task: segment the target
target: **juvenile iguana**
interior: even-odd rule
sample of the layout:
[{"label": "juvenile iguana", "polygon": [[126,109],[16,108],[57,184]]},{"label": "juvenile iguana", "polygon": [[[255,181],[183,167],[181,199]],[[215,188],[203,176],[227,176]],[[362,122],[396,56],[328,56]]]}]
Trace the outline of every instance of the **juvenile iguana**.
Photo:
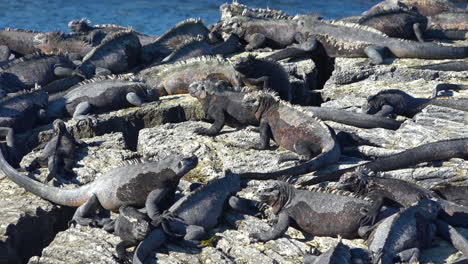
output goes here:
[{"label": "juvenile iguana", "polygon": [[49,142],[45,146],[41,154],[32,161],[28,169],[33,169],[38,165],[42,167],[47,166],[49,170],[49,174],[43,182],[46,183],[60,175],[72,175],[74,174],[72,169],[75,162],[75,152],[77,147],[84,144],[81,140],[75,138],[67,129],[64,122],[58,119],[53,122],[53,130],[55,134]]},{"label": "juvenile iguana", "polygon": [[381,91],[375,95],[367,97],[367,101],[362,107],[362,112],[366,114],[381,116],[398,115],[406,116],[411,118],[418,113],[424,108],[429,105],[436,105],[464,111],[468,111],[468,99],[457,99],[451,98],[447,99],[431,98],[433,99],[420,98],[416,98],[400,90],[394,89],[389,89]]},{"label": "juvenile iguana", "polygon": [[40,197],[56,204],[73,207],[78,207],[71,221],[83,225],[89,225],[95,221],[93,217],[97,210],[105,209],[117,212],[121,206],[130,205],[139,208],[146,206],[151,219],[157,219],[160,215],[157,205],[161,200],[172,199],[180,179],[198,164],[197,156],[186,157],[176,156],[167,158],[157,162],[153,161],[144,162],[140,161],[123,162],[122,166],[111,170],[104,174],[94,181],[75,189],[64,189],[47,186],[21,174],[9,165],[0,152],[0,170],[11,180],[28,191]]},{"label": "juvenile iguana", "polygon": [[164,243],[168,236],[173,236],[183,238],[185,242],[189,242],[196,245],[206,236],[206,232],[217,225],[221,216],[225,209],[227,203],[232,208],[246,214],[256,214],[261,206],[261,204],[257,202],[232,196],[237,192],[241,190],[241,184],[239,176],[228,171],[226,171],[223,177],[208,182],[205,186],[199,187],[189,194],[181,198],[164,213],[168,217],[161,222],[156,221],[152,221],[153,225],[157,225],[161,224],[161,226],[152,231],[144,241],[137,248],[134,255],[133,263],[143,263],[148,256]]},{"label": "juvenile iguana", "polygon": [[260,143],[255,146],[255,149],[264,150],[269,148],[270,139],[272,139],[280,146],[296,153],[304,157],[307,161],[297,166],[273,172],[258,173],[254,172],[241,173],[241,178],[252,179],[277,179],[282,176],[296,176],[310,172],[334,163],[340,158],[341,153],[339,144],[335,138],[334,132],[322,121],[318,119],[311,113],[282,101],[270,93],[263,91],[257,91],[245,94],[242,104],[247,110],[253,112],[260,124]]},{"label": "juvenile iguana", "polygon": [[266,185],[259,188],[258,193],[261,202],[266,203],[272,207],[273,211],[278,217],[278,221],[274,228],[264,232],[252,233],[250,236],[260,241],[265,242],[279,237],[285,233],[290,224],[294,221],[301,230],[315,236],[330,236],[334,237],[341,236],[344,238],[354,238],[358,237],[358,230],[363,226],[372,223],[380,208],[380,203],[375,201],[368,197],[355,195],[349,192],[319,188],[310,188],[310,190],[297,190],[291,185],[281,181],[269,181],[264,184]]}]

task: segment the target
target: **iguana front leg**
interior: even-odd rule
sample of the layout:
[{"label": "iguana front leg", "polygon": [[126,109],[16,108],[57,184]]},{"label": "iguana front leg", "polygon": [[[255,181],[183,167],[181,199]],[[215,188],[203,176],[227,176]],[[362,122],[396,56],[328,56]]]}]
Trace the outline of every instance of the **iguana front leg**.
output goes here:
[{"label": "iguana front leg", "polygon": [[138,245],[138,241],[129,241],[125,240],[118,243],[115,248],[117,255],[117,261],[120,263],[130,264],[133,256],[133,254],[129,253],[126,249],[130,247],[132,247]]},{"label": "iguana front leg", "polygon": [[256,33],[249,35],[244,39],[249,43],[245,48],[246,51],[251,51],[257,49],[261,47],[265,44],[266,40],[266,38],[263,34],[259,33]]},{"label": "iguana front leg", "polygon": [[[152,220],[151,222],[154,227],[156,227],[163,221],[159,207],[159,204],[163,198],[164,199],[168,194],[169,190],[168,188],[163,188],[165,189],[156,189],[150,192],[147,197],[145,204],[145,205],[147,212],[148,217]],[[135,214],[135,212],[132,213]]]},{"label": "iguana front leg", "polygon": [[77,105],[73,114],[73,119],[78,119],[78,117],[84,115],[88,114],[91,110],[91,104],[85,101],[86,102],[82,102]]},{"label": "iguana front leg", "polygon": [[389,105],[383,105],[380,110],[376,113],[373,115],[378,116],[384,117],[388,116],[392,114],[394,110],[393,106]]},{"label": "iguana front leg", "polygon": [[213,119],[214,119],[214,122],[209,129],[201,128],[196,128],[194,132],[198,134],[204,135],[213,136],[217,135],[221,130],[225,124],[225,115],[224,110],[221,109],[214,105],[210,106],[207,112],[208,115]]},{"label": "iguana front leg", "polygon": [[270,148],[270,144],[269,144],[271,136],[271,132],[270,127],[268,123],[269,122],[264,119],[263,118],[260,122],[260,127],[259,125],[260,133],[260,141],[256,146],[255,144],[254,149],[261,150],[266,150]]},{"label": "iguana front leg", "polygon": [[415,35],[419,42],[424,42],[423,35],[423,31],[420,24],[418,23],[414,23],[413,26],[413,30]]},{"label": "iguana front leg", "polygon": [[134,252],[133,261],[134,264],[140,264],[145,263],[145,260],[147,260],[151,254],[157,250],[162,244],[164,244],[167,239],[167,237],[164,232],[161,228],[158,228],[154,230],[145,238],[145,240],[141,242]]},{"label": "iguana front leg", "polygon": [[261,76],[263,77],[255,78],[246,78],[244,79],[244,83],[247,83],[255,85],[261,85],[264,87],[261,89],[266,90],[270,87],[269,84],[269,77],[267,76]]},{"label": "iguana front leg", "polygon": [[228,202],[228,203],[231,208],[241,213],[245,214],[260,217],[264,217],[263,213],[264,209],[266,206],[264,203],[248,199],[242,198],[235,196],[231,196]]},{"label": "iguana front leg", "polygon": [[284,234],[289,226],[290,222],[290,219],[287,213],[280,213],[278,219],[278,221],[274,228],[273,228],[268,231],[260,233],[260,232],[250,234],[250,237],[256,240],[264,242],[275,239],[279,237]]}]

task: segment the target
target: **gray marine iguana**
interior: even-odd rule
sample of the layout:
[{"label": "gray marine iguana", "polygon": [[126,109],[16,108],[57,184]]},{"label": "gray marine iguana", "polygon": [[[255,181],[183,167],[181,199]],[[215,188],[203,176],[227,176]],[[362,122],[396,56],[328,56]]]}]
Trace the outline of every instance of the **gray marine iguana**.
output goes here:
[{"label": "gray marine iguana", "polygon": [[330,57],[369,57],[372,64],[381,64],[388,50],[392,55],[399,58],[441,59],[449,59],[464,58],[468,57],[468,47],[456,47],[424,42],[424,43],[392,38],[375,29],[355,24],[349,23],[330,21],[322,21],[313,16],[304,15],[297,18],[297,22],[300,26],[298,30],[303,35],[316,38],[324,47]]},{"label": "gray marine iguana", "polygon": [[246,172],[240,174],[242,178],[249,179],[277,179],[282,176],[296,176],[310,172],[334,163],[340,158],[341,153],[339,144],[335,137],[333,130],[311,113],[282,101],[270,93],[263,91],[255,91],[245,95],[243,99],[243,106],[253,113],[260,123],[260,143],[255,146],[255,149],[264,150],[269,148],[270,139],[272,139],[280,146],[296,153],[304,157],[307,161],[297,166],[273,172],[257,173],[259,172]]},{"label": "gray marine iguana", "polygon": [[253,215],[257,214],[262,205],[258,202],[237,197],[232,195],[241,190],[241,180],[238,175],[233,173],[228,170],[223,177],[210,181],[204,186],[199,187],[189,194],[181,198],[169,208],[167,212],[163,213],[167,217],[160,222],[156,221],[152,221],[152,226],[159,226],[149,234],[144,241],[140,243],[134,254],[133,263],[143,263],[148,256],[164,243],[168,237],[176,237],[183,238],[184,242],[194,245],[198,245],[200,240],[206,236],[206,232],[217,225],[221,216],[227,205],[232,208],[242,213]]},{"label": "gray marine iguana", "polygon": [[394,8],[401,7],[408,9],[415,9],[421,14],[425,16],[430,16],[438,14],[444,12],[450,12],[463,11],[463,9],[459,8],[448,0],[385,0],[370,8],[369,10],[363,13],[364,15],[373,13]]},{"label": "gray marine iguana", "polygon": [[435,191],[424,188],[414,183],[398,179],[381,177],[380,174],[374,174],[367,170],[358,167],[355,172],[347,173],[342,176],[337,184],[337,188],[363,195],[374,194],[382,198],[383,202],[393,206],[396,204],[401,207],[407,208],[423,199],[436,199],[442,208],[442,212],[438,216],[446,222],[454,226],[458,226],[468,228],[468,207],[456,203],[460,199],[454,198],[453,202],[440,195]]},{"label": "gray marine iguana", "polygon": [[222,4],[219,8],[221,17],[221,20],[226,20],[233,17],[240,16],[256,18],[271,19],[269,18],[276,19],[290,19],[294,18],[283,11],[269,8],[266,9],[262,8],[250,8],[245,5],[239,3],[235,1],[231,3],[226,3]]},{"label": "gray marine iguana", "polygon": [[169,157],[160,161],[150,161],[146,162],[138,161],[123,162],[121,167],[115,168],[104,174],[94,181],[75,189],[64,189],[48,186],[19,173],[6,162],[2,153],[0,153],[0,170],[11,180],[28,191],[40,197],[56,204],[73,207],[78,207],[70,223],[77,223],[81,225],[88,225],[98,221],[93,217],[97,210],[105,209],[117,212],[121,206],[130,205],[139,208],[146,206],[151,219],[159,219],[160,214],[156,205],[163,199],[173,198],[176,188],[181,178],[198,164],[197,156],[184,157],[180,156]]},{"label": "gray marine iguana", "polygon": [[434,105],[447,107],[468,112],[468,99],[440,99],[436,97],[431,99],[421,98],[416,98],[398,89],[387,89],[389,90],[384,90],[374,95],[367,98],[367,102],[362,107],[362,112],[366,114],[381,116],[385,116],[402,115],[411,118],[418,113],[424,108],[429,105]]},{"label": "gray marine iguana", "polygon": [[51,31],[53,32],[41,33],[36,35],[34,39],[34,45],[41,51],[47,54],[54,54],[56,55],[63,54],[68,56],[74,60],[78,59],[82,59],[85,55],[93,49],[93,45],[85,38],[78,34],[66,34],[62,32],[58,31]]},{"label": "gray marine iguana", "polygon": [[215,82],[211,80],[195,81],[188,88],[190,95],[197,98],[202,105],[203,109],[208,116],[212,118],[215,121],[209,129],[201,128],[196,129],[195,133],[205,135],[214,136],[218,134],[226,123],[232,126],[249,125],[259,126],[259,121],[252,112],[242,107],[242,103],[245,93],[233,91],[227,87],[222,80],[215,83]]},{"label": "gray marine iguana", "polygon": [[141,50],[141,45],[134,31],[130,29],[108,34],[99,45],[95,47],[84,56],[82,63],[78,68],[77,71],[81,73],[87,78],[92,77],[95,73],[95,68],[98,67],[110,70],[114,74],[125,72],[136,66],[139,62]]},{"label": "gray marine iguana", "polygon": [[468,38],[468,18],[466,10],[461,12],[446,12],[438,14],[434,16],[429,16],[429,22],[428,29],[425,31],[424,36],[430,38],[444,39],[459,40],[464,40]]},{"label": "gray marine iguana", "polygon": [[354,238],[358,237],[358,230],[362,227],[369,224],[371,225],[380,208],[380,202],[374,200],[369,197],[356,195],[350,192],[326,189],[322,188],[310,188],[310,190],[300,190],[296,189],[290,184],[280,181],[269,181],[264,183],[266,185],[259,188],[258,193],[261,202],[264,202],[272,207],[274,214],[278,215],[278,221],[273,229],[268,231],[249,234],[252,238],[264,242],[277,238],[284,234],[291,223],[294,221],[301,230],[309,234],[317,236],[330,236],[334,237],[341,236],[344,238]]},{"label": "gray marine iguana", "polygon": [[357,167],[361,166],[375,172],[389,171],[404,168],[424,162],[428,162],[446,160],[453,158],[457,158],[468,159],[468,138],[462,138],[460,139],[443,140],[429,143],[394,154],[387,157],[380,158],[360,165],[354,166],[348,168],[326,173],[320,172],[315,173],[317,177],[299,183],[302,185],[308,185],[320,183],[326,181],[338,181],[343,173],[354,171]]},{"label": "gray marine iguana", "polygon": [[31,89],[37,84],[43,86],[53,81],[61,78],[68,74],[72,73],[75,66],[68,58],[62,55],[49,55],[40,52],[34,53],[12,61],[0,68],[0,90],[5,93],[11,93]]},{"label": "gray marine iguana", "polygon": [[55,134],[45,146],[41,154],[32,161],[30,166],[26,169],[30,170],[34,169],[38,166],[44,167],[45,164],[48,167],[49,173],[45,179],[44,183],[48,182],[54,178],[58,178],[59,175],[72,175],[74,174],[72,169],[75,162],[75,152],[77,147],[84,145],[84,142],[74,137],[67,129],[64,122],[57,118],[53,123],[53,130]]},{"label": "gray marine iguana", "polygon": [[0,45],[4,45],[8,46],[11,51],[17,55],[22,56],[40,51],[33,44],[34,37],[38,34],[43,32],[23,29],[16,29],[7,27],[0,30]]},{"label": "gray marine iguana", "polygon": [[186,94],[191,83],[197,81],[203,80],[207,78],[224,80],[231,84],[234,87],[242,87],[237,72],[229,61],[215,56],[201,56],[183,61],[179,61],[172,64],[162,65],[152,67],[141,71],[136,75],[152,87],[157,87],[160,96],[178,94]]},{"label": "gray marine iguana", "polygon": [[47,112],[50,117],[60,117],[67,114],[75,118],[90,113],[102,113],[116,110],[132,106],[140,106],[146,102],[157,101],[159,98],[157,91],[149,85],[139,81],[132,75],[125,75],[121,76],[111,75],[110,76],[98,77],[78,83],[69,90],[61,94],[57,94],[50,98],[50,103]]}]

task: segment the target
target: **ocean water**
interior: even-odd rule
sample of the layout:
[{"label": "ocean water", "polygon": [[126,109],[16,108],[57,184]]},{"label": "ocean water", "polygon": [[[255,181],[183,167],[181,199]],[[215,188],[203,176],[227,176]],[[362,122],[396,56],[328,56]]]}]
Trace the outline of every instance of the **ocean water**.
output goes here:
[{"label": "ocean water", "polygon": [[[179,21],[189,18],[202,18],[206,25],[212,24],[219,20],[219,7],[226,0],[173,0],[169,1],[147,0],[25,0],[0,0],[0,28],[7,27],[31,29],[42,31],[62,30],[68,33],[67,23],[72,19],[88,18],[94,24],[116,24],[133,27],[137,31],[148,34],[160,34]],[[292,15],[299,13],[318,13],[327,18],[331,19],[360,14],[379,1],[375,0],[260,0],[243,1],[238,2],[252,7],[271,8],[280,9]]]}]

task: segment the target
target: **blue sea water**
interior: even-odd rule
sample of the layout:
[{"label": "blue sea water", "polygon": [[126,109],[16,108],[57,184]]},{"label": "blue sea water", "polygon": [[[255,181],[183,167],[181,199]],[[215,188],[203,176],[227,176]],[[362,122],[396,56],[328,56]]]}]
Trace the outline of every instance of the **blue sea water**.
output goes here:
[{"label": "blue sea water", "polygon": [[[148,34],[160,34],[179,21],[189,18],[202,18],[207,26],[219,20],[219,7],[226,0],[199,0],[195,1],[181,0],[160,1],[155,0],[22,0],[0,0],[0,28],[7,27],[31,29],[42,31],[60,30],[68,32],[67,23],[72,19],[89,18],[93,24],[115,24],[131,26],[137,31]],[[331,19],[360,14],[379,1],[375,0],[256,0],[244,1],[240,0],[240,3],[253,7],[267,7],[283,10],[290,14],[305,13],[318,13],[325,17]]]}]

